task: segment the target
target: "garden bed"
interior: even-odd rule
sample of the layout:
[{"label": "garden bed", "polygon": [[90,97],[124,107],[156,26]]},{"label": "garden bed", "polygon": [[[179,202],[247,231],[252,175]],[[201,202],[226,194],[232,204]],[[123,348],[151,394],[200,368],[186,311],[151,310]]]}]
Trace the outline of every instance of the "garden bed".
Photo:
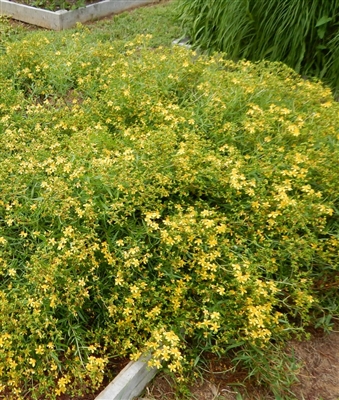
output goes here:
[{"label": "garden bed", "polygon": [[25,399],[64,400],[89,400],[87,391],[96,392],[104,380],[116,377],[110,367],[117,359],[132,356],[135,361],[144,351],[154,354],[153,367],[165,360],[165,367],[178,376],[178,386],[194,368],[204,368],[205,354],[226,355],[243,369],[242,381],[251,375],[266,385],[271,397],[287,399],[294,364],[279,351],[287,339],[306,336],[310,325],[330,330],[338,313],[338,194],[339,109],[328,88],[302,79],[282,64],[231,62],[219,56],[207,57],[178,46],[166,47],[175,37],[157,13],[142,23],[143,8],[133,20],[126,13],[98,26],[78,26],[74,31],[58,33],[42,31],[25,35],[24,40],[5,34],[0,61],[0,190],[0,251],[1,261],[0,314],[2,378],[0,388],[5,400]]},{"label": "garden bed", "polygon": [[[158,2],[155,0],[103,0],[103,1],[87,5],[83,7],[71,10],[60,9],[55,11],[34,7],[28,5],[6,0],[0,0],[0,15],[7,15],[17,20],[38,26],[57,31],[74,27],[76,24],[99,19],[114,13],[125,11],[125,10],[146,4]],[[75,6],[80,3],[74,2]]]},{"label": "garden bed", "polygon": [[52,11],[65,10],[69,11],[74,10],[88,6],[88,5],[101,2],[103,0],[9,0],[15,3],[42,9]]}]

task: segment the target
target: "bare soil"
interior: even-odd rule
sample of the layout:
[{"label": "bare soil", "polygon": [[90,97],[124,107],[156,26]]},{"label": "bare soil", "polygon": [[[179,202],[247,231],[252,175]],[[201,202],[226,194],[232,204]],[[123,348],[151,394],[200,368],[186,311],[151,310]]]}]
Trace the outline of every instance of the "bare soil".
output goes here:
[{"label": "bare soil", "polygon": [[295,386],[294,390],[298,399],[309,400],[339,400],[339,332],[337,331],[328,335],[314,338],[308,342],[301,342],[291,343],[297,357],[304,365],[298,375],[299,380],[299,384]]}]

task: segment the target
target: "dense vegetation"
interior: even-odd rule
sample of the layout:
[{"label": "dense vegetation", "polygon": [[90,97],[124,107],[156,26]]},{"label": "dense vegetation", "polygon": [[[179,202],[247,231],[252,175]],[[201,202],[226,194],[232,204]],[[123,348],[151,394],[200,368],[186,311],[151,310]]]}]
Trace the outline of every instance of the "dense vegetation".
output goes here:
[{"label": "dense vegetation", "polygon": [[6,399],[35,398],[52,399],[61,394],[94,389],[101,383],[106,365],[114,358],[152,350],[154,366],[163,361],[180,378],[207,351],[222,355],[233,349],[235,357],[269,385],[276,396],[288,397],[282,376],[288,366],[272,356],[275,346],[294,335],[303,335],[307,326],[331,327],[331,316],[338,316],[338,254],[339,104],[334,102],[330,90],[317,83],[306,81],[281,63],[228,62],[218,55],[207,57],[180,47],[164,47],[147,35],[125,40],[113,39],[101,25],[95,30],[81,27],[66,33],[37,32],[25,35],[23,39],[6,41],[0,63],[0,328],[0,392]]},{"label": "dense vegetation", "polygon": [[245,58],[255,61],[265,59],[273,61],[282,61],[303,75],[310,77],[315,76],[327,82],[339,94],[339,0],[326,1],[320,0],[312,1],[294,0],[180,0],[180,10],[181,18],[195,45],[205,49],[223,51],[232,59]]}]

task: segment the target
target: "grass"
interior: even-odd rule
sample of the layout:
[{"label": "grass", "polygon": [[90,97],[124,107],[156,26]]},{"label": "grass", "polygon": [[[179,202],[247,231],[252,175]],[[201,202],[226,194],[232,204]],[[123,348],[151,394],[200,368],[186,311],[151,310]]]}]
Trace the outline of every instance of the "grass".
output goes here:
[{"label": "grass", "polygon": [[[153,46],[170,46],[172,40],[177,39],[181,34],[181,25],[178,20],[176,11],[177,1],[161,0],[157,6],[147,5],[133,10],[120,13],[116,15],[105,18],[100,21],[87,23],[86,26],[92,34],[92,41],[101,40],[105,41],[112,40],[129,40],[139,34],[150,34],[154,37],[151,42]],[[14,21],[5,16],[0,16],[0,45],[6,43],[23,40],[33,34],[32,30],[39,31],[44,29]],[[53,35],[68,35],[67,31],[62,33],[50,33]]]}]

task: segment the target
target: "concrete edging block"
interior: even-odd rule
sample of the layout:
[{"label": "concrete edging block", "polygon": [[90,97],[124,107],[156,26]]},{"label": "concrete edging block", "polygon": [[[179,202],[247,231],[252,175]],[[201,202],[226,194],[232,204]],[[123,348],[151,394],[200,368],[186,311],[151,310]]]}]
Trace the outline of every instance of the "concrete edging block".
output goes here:
[{"label": "concrete edging block", "polygon": [[98,19],[114,13],[120,12],[139,6],[158,2],[158,0],[106,0],[71,11],[61,10],[55,12],[16,3],[9,0],[0,0],[0,15],[7,15],[15,19],[34,25],[54,30],[61,30],[71,28],[75,26],[77,22],[83,23],[89,21]]},{"label": "concrete edging block", "polygon": [[159,372],[157,368],[148,367],[147,363],[151,356],[146,357],[142,356],[138,361],[129,363],[117,376],[96,398],[95,400],[131,400],[140,395],[146,386],[154,377]]}]

